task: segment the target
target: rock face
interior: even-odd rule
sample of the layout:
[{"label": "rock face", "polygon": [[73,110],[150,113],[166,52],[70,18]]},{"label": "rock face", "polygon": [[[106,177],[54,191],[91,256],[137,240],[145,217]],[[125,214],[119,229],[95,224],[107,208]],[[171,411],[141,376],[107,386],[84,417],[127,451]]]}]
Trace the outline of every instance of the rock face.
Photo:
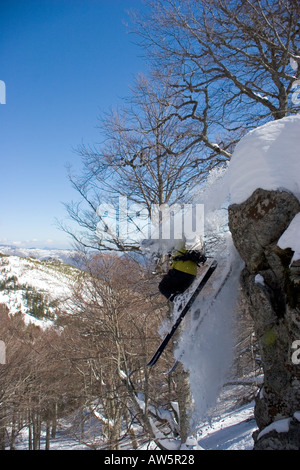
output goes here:
[{"label": "rock face", "polygon": [[[241,284],[249,304],[250,313],[254,321],[255,332],[258,339],[264,372],[264,384],[256,399],[255,416],[259,430],[254,435],[254,449],[300,449],[300,421],[298,420],[300,407],[300,366],[295,359],[295,342],[300,340],[300,263],[296,261],[291,265],[293,253],[291,249],[282,250],[276,244],[294,217],[300,210],[300,203],[293,194],[283,191],[269,191],[258,188],[246,202],[229,206],[229,227],[236,247],[245,264],[241,277]],[[289,422],[289,426],[283,430],[280,424]]]}]

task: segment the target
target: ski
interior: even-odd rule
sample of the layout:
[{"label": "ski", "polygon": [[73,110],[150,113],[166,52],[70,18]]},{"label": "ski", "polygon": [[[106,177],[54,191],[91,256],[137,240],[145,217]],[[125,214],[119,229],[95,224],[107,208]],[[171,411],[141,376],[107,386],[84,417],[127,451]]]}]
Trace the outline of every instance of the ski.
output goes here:
[{"label": "ski", "polygon": [[148,363],[147,366],[151,367],[156,364],[156,363],[163,352],[182,321],[188,311],[189,311],[195,300],[208,281],[215,270],[217,266],[217,261],[214,259],[207,269],[205,273],[200,279],[199,283],[191,295],[189,299],[182,309],[176,321],[169,332],[165,337],[161,343],[151,359]]},{"label": "ski", "polygon": [[[217,292],[214,293],[213,298],[211,304],[212,305],[214,301],[215,301],[222,290],[232,272],[232,268],[230,265],[230,268],[227,273],[218,289],[217,288]],[[184,349],[180,355],[178,359],[176,359],[174,363],[170,369],[164,373],[164,375],[168,375],[174,372],[181,361],[185,353]],[[195,330],[193,332],[190,338],[194,338],[198,329],[202,323],[204,319],[207,314],[207,310],[201,317],[201,311],[200,309],[196,312],[198,312],[200,318]]]}]

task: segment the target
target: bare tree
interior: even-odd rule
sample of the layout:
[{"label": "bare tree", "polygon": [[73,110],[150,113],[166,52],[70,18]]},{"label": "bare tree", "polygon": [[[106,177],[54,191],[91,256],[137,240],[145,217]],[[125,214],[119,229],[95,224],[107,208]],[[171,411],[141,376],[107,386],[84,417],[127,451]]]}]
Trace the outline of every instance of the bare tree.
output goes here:
[{"label": "bare tree", "polygon": [[139,422],[143,429],[145,439],[153,440],[160,448],[165,449],[167,441],[186,438],[187,429],[182,427],[186,424],[178,415],[171,403],[178,400],[178,394],[188,392],[179,389],[174,380],[172,391],[169,386],[169,377],[163,377],[161,366],[168,367],[172,360],[168,355],[154,371],[147,368],[146,364],[159,340],[157,330],[162,318],[163,305],[148,277],[147,270],[134,263],[114,255],[97,255],[89,266],[89,274],[83,277],[74,294],[75,309],[69,314],[62,315],[60,321],[64,327],[65,347],[64,354],[71,362],[81,376],[85,391],[84,398],[85,407],[89,408],[102,424],[102,435],[94,445],[118,450],[122,437],[121,424],[127,423],[128,433],[135,442],[133,423]]},{"label": "bare tree", "polygon": [[229,158],[232,146],[246,130],[272,119],[279,119],[289,114],[299,112],[299,107],[292,102],[293,87],[297,74],[291,64],[300,63],[299,19],[300,15],[299,2],[290,0],[155,0],[149,0],[150,12],[144,17],[133,15],[135,27],[142,40],[142,45],[147,51],[153,67],[163,75],[168,74],[170,84],[181,97],[181,103],[175,106],[173,112],[181,120],[192,120],[198,122],[198,133],[207,149],[206,156],[215,157],[216,164]]},{"label": "bare tree", "polygon": [[[198,151],[196,143],[197,133],[192,124],[179,121],[173,111],[178,102],[177,93],[170,89],[167,82],[159,82],[154,75],[150,78],[140,75],[137,80],[129,103],[121,110],[112,112],[101,119],[100,130],[104,137],[104,144],[91,147],[81,146],[78,151],[82,157],[84,168],[83,174],[79,177],[70,175],[71,182],[82,198],[82,204],[68,204],[67,209],[70,216],[86,232],[81,236],[76,234],[71,229],[71,234],[80,245],[92,247],[100,250],[139,251],[139,244],[135,241],[142,222],[151,218],[153,205],[159,205],[189,202],[189,194],[205,175],[205,163]],[[116,231],[113,235],[110,229],[111,220],[102,216],[97,209],[101,203],[116,205],[119,196],[126,198],[128,205],[128,220],[131,224],[132,233],[124,238]],[[102,237],[95,231],[98,223],[102,223]],[[136,219],[140,214],[140,224]]]},{"label": "bare tree", "polygon": [[[81,246],[124,251],[138,250],[137,243],[110,230],[110,220],[96,213],[100,203],[116,204],[118,196],[126,197],[131,204],[139,204],[144,208],[143,217],[151,216],[151,205],[187,201],[195,184],[200,184],[212,168],[224,164],[230,159],[233,148],[243,134],[251,128],[272,119],[277,119],[299,111],[299,105],[292,98],[297,77],[296,65],[300,63],[299,44],[299,2],[288,0],[225,0],[150,0],[146,18],[134,16],[134,24],[151,64],[151,72],[148,78],[141,76],[137,79],[130,99],[123,109],[113,112],[102,118],[100,128],[103,138],[101,145],[83,146],[78,149],[85,169],[80,177],[70,175],[71,182],[80,195],[82,203],[66,205],[69,215],[82,230],[81,234],[64,227]],[[100,218],[103,228],[102,237],[95,231]]]}]

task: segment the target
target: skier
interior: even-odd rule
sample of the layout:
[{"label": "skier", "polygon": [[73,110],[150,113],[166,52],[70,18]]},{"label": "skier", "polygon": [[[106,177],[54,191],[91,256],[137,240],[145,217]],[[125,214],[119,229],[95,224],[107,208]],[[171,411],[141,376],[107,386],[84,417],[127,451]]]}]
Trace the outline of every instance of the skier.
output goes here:
[{"label": "skier", "polygon": [[169,301],[173,302],[177,294],[181,294],[189,288],[195,279],[197,274],[197,266],[201,263],[205,263],[206,257],[202,251],[192,250],[187,250],[185,247],[177,251],[173,257],[171,268],[161,281],[159,285],[159,290]]},{"label": "skier", "polygon": [[[163,279],[160,284],[160,290],[169,300],[174,301],[176,293],[180,293],[184,292],[195,278],[195,274],[191,274],[188,272],[182,271],[183,275],[178,268],[179,267],[183,268],[183,264],[177,264],[177,262],[182,262],[187,263],[184,268],[190,269],[195,273],[195,268],[200,262],[204,263],[206,260],[206,256],[201,252],[190,251],[184,250],[180,250],[179,254],[176,253],[173,265],[171,269]],[[196,287],[190,297],[184,305],[180,307],[180,313],[172,327],[159,346],[151,359],[146,365],[150,367],[154,366],[163,352],[179,326],[200,293],[207,283],[217,267],[217,261],[213,260],[200,278],[199,282],[196,281]],[[183,276],[181,279],[182,283],[173,281],[178,276]],[[189,274],[189,277],[184,276],[184,274]],[[185,278],[185,286],[183,284]],[[175,272],[171,273],[173,269]],[[173,371],[174,367],[170,370]],[[191,268],[187,268],[188,265]]]}]

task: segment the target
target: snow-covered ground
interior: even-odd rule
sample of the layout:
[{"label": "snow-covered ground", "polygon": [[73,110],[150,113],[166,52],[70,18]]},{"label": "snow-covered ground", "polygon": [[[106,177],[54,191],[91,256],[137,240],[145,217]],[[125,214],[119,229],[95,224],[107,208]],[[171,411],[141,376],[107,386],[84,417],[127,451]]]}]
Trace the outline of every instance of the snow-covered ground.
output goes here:
[{"label": "snow-covered ground", "polygon": [[199,426],[197,435],[198,445],[205,450],[253,450],[253,441],[252,434],[257,428],[253,413],[253,402],[226,412],[222,415],[212,418],[210,422],[204,422]]},{"label": "snow-covered ground", "polygon": [[[214,413],[207,419],[200,423],[195,431],[194,435],[188,438],[185,448],[188,450],[198,451],[205,450],[253,450],[253,441],[252,434],[257,428],[253,414],[254,403],[252,402],[247,404],[226,409],[222,411],[217,407]],[[72,414],[70,421],[62,419],[59,423],[56,438],[51,438],[50,445],[50,450],[81,450],[100,449],[105,450],[105,445],[100,443],[100,433],[97,434],[97,425],[92,420],[86,427],[86,434],[82,442],[79,441],[80,431],[73,426],[76,419]],[[26,428],[19,435],[16,444],[16,449],[25,451],[28,447],[28,432]],[[120,450],[132,450],[129,438],[126,437],[120,442]],[[155,444],[148,442],[140,445],[138,451],[149,450],[155,450]],[[45,430],[43,429],[41,439],[41,449],[45,448],[46,436]],[[140,429],[136,428],[136,434],[138,435]],[[94,434],[94,440],[88,437]],[[230,393],[234,393],[231,386]]]},{"label": "snow-covered ground", "polygon": [[[292,193],[300,202],[300,113],[276,121],[270,122],[248,133],[237,145],[222,183],[222,193],[228,195],[230,203],[239,203],[247,199],[255,189],[260,188],[267,190],[282,190]],[[300,259],[300,244],[299,240],[300,224],[300,214],[297,214],[286,231],[279,240],[278,245],[283,249],[289,247],[295,252],[292,262]]]},{"label": "snow-covered ground", "polygon": [[270,122],[249,132],[237,145],[229,164],[228,171],[224,179],[224,189],[230,193],[230,203],[239,203],[245,200],[252,194],[255,189],[260,188],[268,190],[279,190],[284,189],[294,194],[300,199],[300,149],[299,144],[300,114],[298,114],[275,121]]},{"label": "snow-covered ground", "polygon": [[[254,191],[259,188],[267,190],[283,190],[291,193],[300,201],[300,113],[278,120],[270,122],[251,131],[243,137],[237,145],[228,165],[213,171],[207,181],[207,185],[194,195],[194,202],[205,204],[205,230],[217,233],[221,223],[225,221],[227,214],[226,207],[230,204],[238,204],[249,198]],[[291,247],[296,253],[300,253],[299,240],[300,218],[298,214],[280,240],[281,248]]]}]

